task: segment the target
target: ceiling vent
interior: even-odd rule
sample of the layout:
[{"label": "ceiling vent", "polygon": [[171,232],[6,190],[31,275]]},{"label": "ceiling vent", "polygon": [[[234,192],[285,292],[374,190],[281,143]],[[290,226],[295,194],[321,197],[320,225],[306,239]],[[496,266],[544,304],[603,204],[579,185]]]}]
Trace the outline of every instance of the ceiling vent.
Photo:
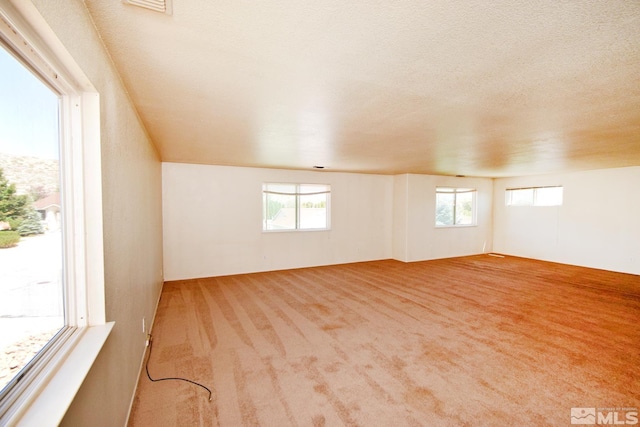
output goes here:
[{"label": "ceiling vent", "polygon": [[168,15],[172,15],[172,0],[122,0],[123,3],[140,7],[154,11],[167,14]]}]

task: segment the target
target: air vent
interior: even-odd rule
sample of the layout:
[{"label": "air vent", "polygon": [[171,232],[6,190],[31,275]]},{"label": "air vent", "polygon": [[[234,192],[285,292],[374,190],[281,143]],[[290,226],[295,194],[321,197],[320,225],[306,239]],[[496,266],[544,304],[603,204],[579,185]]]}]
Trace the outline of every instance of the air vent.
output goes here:
[{"label": "air vent", "polygon": [[168,15],[172,15],[172,0],[121,0],[126,4],[140,7],[154,11],[167,14]]}]

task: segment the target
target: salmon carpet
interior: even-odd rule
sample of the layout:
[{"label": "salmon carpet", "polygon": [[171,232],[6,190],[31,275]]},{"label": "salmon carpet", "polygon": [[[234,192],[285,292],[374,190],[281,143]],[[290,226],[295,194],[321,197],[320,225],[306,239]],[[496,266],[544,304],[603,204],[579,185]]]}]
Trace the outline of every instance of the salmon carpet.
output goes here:
[{"label": "salmon carpet", "polygon": [[211,403],[204,389],[182,381],[150,382],[143,369],[128,425],[132,426],[571,426],[571,408],[637,408],[640,404],[640,276],[511,257],[475,256],[409,263],[390,260],[170,282],[164,285],[153,329],[153,346],[148,368],[153,377],[184,377],[208,386],[213,392]]}]

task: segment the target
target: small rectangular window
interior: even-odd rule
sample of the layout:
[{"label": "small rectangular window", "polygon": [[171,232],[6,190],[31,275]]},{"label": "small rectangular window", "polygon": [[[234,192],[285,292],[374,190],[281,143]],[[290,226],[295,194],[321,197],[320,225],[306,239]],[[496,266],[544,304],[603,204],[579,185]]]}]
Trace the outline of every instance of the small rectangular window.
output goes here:
[{"label": "small rectangular window", "polygon": [[563,186],[550,186],[546,187],[536,187],[518,188],[506,189],[506,206],[557,206],[562,205],[563,199]]},{"label": "small rectangular window", "polygon": [[469,226],[476,225],[476,189],[466,188],[459,188],[436,187],[436,227],[461,226]]},{"label": "small rectangular window", "polygon": [[324,230],[329,229],[330,208],[330,185],[317,184],[264,183],[263,188],[263,231],[306,230]]}]

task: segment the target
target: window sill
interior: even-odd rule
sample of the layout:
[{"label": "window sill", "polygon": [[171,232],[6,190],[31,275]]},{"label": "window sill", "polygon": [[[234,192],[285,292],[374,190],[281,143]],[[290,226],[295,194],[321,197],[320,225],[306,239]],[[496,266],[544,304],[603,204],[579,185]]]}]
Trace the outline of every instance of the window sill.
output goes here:
[{"label": "window sill", "polygon": [[263,228],[262,232],[266,234],[275,233],[295,233],[316,232],[324,232],[331,231],[331,229],[327,228],[317,228],[315,229],[284,229],[264,230]]},{"label": "window sill", "polygon": [[468,225],[436,225],[435,228],[438,229],[457,228],[465,228],[476,227],[479,225],[475,224],[470,224]]},{"label": "window sill", "polygon": [[109,322],[103,325],[80,328],[74,337],[70,338],[58,355],[41,374],[42,379],[38,378],[39,386],[35,386],[33,390],[27,392],[28,396],[15,403],[21,405],[8,420],[7,426],[58,426],[65,414],[114,326],[114,322]]}]

